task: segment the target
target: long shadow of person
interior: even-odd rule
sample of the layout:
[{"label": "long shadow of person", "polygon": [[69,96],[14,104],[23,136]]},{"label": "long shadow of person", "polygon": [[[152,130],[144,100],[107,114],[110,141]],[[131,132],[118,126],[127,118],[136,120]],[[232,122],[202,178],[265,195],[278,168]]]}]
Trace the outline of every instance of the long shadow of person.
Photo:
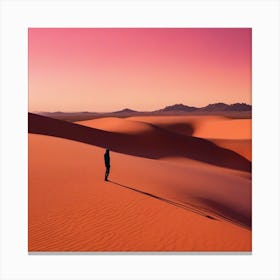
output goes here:
[{"label": "long shadow of person", "polygon": [[133,188],[129,186],[124,185],[110,180],[107,181],[111,182],[111,183],[116,185],[133,191],[150,197],[161,201],[183,209],[189,211],[190,211],[205,217],[209,219],[216,220],[217,220],[215,217],[211,216],[204,212],[198,209],[194,206],[186,204],[181,203],[164,198],[147,192],[142,191],[138,189]]}]

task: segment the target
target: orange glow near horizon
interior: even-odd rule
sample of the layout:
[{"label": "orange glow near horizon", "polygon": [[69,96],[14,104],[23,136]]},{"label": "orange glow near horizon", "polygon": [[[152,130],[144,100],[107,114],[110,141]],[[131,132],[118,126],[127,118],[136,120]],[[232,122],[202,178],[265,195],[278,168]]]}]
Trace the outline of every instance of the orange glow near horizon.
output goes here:
[{"label": "orange glow near horizon", "polygon": [[238,102],[245,102],[251,105],[251,29],[247,28],[30,28],[28,37],[29,47],[29,111],[85,111],[108,112],[128,108],[145,111],[153,110],[177,103],[200,107],[217,102],[233,103]]}]

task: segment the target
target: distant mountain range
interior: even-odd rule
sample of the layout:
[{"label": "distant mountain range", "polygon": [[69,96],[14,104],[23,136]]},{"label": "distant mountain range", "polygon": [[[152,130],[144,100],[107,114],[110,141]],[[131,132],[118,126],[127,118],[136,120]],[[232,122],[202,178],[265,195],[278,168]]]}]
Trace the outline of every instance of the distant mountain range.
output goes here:
[{"label": "distant mountain range", "polygon": [[193,107],[192,107],[182,104],[177,104],[169,106],[168,106],[164,108],[157,111],[158,112],[175,112],[173,111],[182,112],[192,112],[197,110],[199,108]]},{"label": "distant mountain range", "polygon": [[120,117],[124,117],[140,115],[166,115],[187,114],[210,115],[208,114],[221,115],[231,114],[238,115],[245,113],[247,117],[251,117],[252,106],[245,103],[236,103],[232,104],[218,103],[213,103],[215,104],[210,104],[204,107],[197,107],[189,106],[182,104],[175,104],[158,110],[152,111],[137,111],[127,108],[118,111],[112,112],[106,112],[102,113],[98,112],[90,112],[86,111],[78,112],[59,112],[61,111],[53,112],[36,112],[37,114],[47,116],[54,118],[72,121],[83,120],[94,118],[106,117],[111,116]]},{"label": "distant mountain range", "polygon": [[127,108],[118,111],[102,113],[98,112],[90,112],[86,111],[76,112],[63,112],[59,111],[53,112],[37,112],[35,113],[44,114],[57,114],[55,115],[65,114],[118,114],[144,113],[167,112],[239,112],[250,111],[252,110],[252,106],[245,103],[236,103],[232,104],[220,103],[214,103],[208,105],[204,107],[195,107],[182,104],[177,104],[171,105],[161,109],[153,111],[149,111],[142,112],[144,111],[138,111]]},{"label": "distant mountain range", "polygon": [[170,106],[168,106],[162,109],[158,110],[158,112],[193,112],[197,111],[206,112],[238,112],[251,111],[252,107],[252,106],[245,103],[236,103],[228,105],[229,104],[221,103],[213,103],[215,104],[210,104],[204,107],[192,107],[182,104],[177,104]]}]

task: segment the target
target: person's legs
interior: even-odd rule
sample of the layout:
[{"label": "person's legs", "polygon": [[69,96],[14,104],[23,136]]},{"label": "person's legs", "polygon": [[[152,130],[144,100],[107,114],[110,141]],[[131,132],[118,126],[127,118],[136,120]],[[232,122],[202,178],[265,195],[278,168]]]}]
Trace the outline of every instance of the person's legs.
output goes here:
[{"label": "person's legs", "polygon": [[108,180],[108,178],[110,170],[110,166],[106,166],[105,179],[107,182]]}]

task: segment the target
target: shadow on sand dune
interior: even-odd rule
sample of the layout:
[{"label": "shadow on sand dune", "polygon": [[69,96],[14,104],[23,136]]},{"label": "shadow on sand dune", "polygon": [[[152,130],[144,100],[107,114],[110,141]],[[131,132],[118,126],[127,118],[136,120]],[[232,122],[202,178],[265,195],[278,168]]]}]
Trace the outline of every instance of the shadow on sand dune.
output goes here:
[{"label": "shadow on sand dune", "polygon": [[162,123],[156,124],[156,125],[145,122],[142,122],[149,125],[157,129],[162,129],[168,131],[172,133],[176,133],[187,136],[192,136],[194,132],[194,129],[192,125],[188,123],[182,123],[160,124]]},{"label": "shadow on sand dune", "polygon": [[181,203],[178,203],[174,201],[160,197],[150,193],[142,191],[138,189],[133,188],[110,180],[107,181],[121,187],[126,188],[133,191],[153,198],[164,202],[186,210],[188,210],[203,216],[209,219],[216,220],[215,218],[206,214],[198,209],[196,209],[190,205],[186,205]]},{"label": "shadow on sand dune", "polygon": [[105,148],[109,148],[113,151],[126,154],[153,159],[158,159],[164,157],[184,157],[204,162],[218,166],[245,171],[251,171],[251,162],[233,151],[222,148],[207,140],[186,135],[183,135],[152,125],[153,130],[137,134],[125,134],[105,131],[43,116],[31,113],[28,113],[28,132],[38,134],[59,137],[101,147]]},{"label": "shadow on sand dune", "polygon": [[[201,207],[187,203],[181,203],[164,198],[147,192],[142,191],[138,189],[128,186],[109,180],[107,181],[116,185],[147,196],[161,201],[183,209],[197,214],[209,219],[214,220],[219,220],[219,219],[227,221],[247,229],[251,229],[251,222],[250,218],[245,217],[226,206],[221,207],[221,205],[213,201],[210,204],[209,201],[204,201],[206,206],[209,206],[209,209],[205,207]],[[213,214],[209,215],[209,213],[210,212]]]},{"label": "shadow on sand dune", "polygon": [[207,199],[202,197],[196,197],[197,201],[203,205],[207,206],[207,208],[212,209],[213,209],[214,213],[218,215],[223,218],[231,220],[239,221],[242,224],[247,226],[245,227],[251,228],[251,215],[247,215],[233,209],[229,207],[225,204],[211,199]]}]

